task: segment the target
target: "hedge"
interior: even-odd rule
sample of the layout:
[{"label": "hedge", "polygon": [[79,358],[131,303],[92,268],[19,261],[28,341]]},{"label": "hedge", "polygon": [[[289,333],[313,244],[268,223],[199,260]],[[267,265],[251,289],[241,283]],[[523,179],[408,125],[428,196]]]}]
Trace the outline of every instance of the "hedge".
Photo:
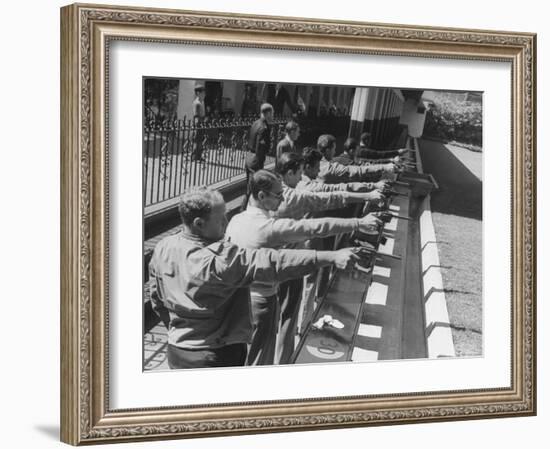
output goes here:
[{"label": "hedge", "polygon": [[461,143],[482,147],[482,107],[481,103],[469,101],[465,101],[461,102],[444,100],[433,104],[427,112],[424,130],[424,136],[444,140],[448,142],[455,141]]}]

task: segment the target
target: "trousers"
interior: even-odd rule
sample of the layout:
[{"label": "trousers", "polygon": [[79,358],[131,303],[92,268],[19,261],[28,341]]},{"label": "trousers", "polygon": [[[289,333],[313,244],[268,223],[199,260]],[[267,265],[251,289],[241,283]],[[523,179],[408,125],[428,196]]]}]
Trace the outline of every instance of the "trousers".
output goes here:
[{"label": "trousers", "polygon": [[277,338],[275,357],[275,364],[287,364],[291,363],[291,357],[295,348],[295,337],[297,332],[298,318],[302,298],[303,284],[303,277],[286,281],[280,284],[279,289],[279,298],[281,306],[281,312],[280,329]]},{"label": "trousers", "polygon": [[246,365],[273,365],[275,356],[276,341],[279,322],[280,309],[278,299],[276,295],[265,297],[251,297],[251,302],[253,329],[251,344],[249,345]]},{"label": "trousers", "polygon": [[216,367],[243,366],[246,359],[247,347],[246,343],[238,343],[217,348],[209,349],[185,349],[168,344],[167,353],[168,364],[171,369]]}]

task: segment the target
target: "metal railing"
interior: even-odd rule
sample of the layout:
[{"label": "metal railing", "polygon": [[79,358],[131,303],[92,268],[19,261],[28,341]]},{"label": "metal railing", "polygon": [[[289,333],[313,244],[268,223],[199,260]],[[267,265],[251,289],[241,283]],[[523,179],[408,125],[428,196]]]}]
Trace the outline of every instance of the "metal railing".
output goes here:
[{"label": "metal railing", "polygon": [[[161,123],[150,121],[145,124],[143,134],[143,203],[145,207],[176,197],[191,187],[203,185],[211,185],[225,182],[230,183],[236,177],[245,173],[245,163],[249,130],[257,116],[208,119],[201,121],[188,119],[168,121]],[[344,135],[349,125],[349,116],[328,116],[313,119],[307,118],[298,118],[303,133],[298,142],[301,146],[312,145],[320,133],[330,133],[336,135]],[[273,163],[276,146],[279,140],[284,137],[284,126],[291,117],[276,117],[272,125],[272,147],[265,162],[266,166]]]},{"label": "metal railing", "polygon": [[[144,127],[143,142],[144,172],[143,195],[144,207],[176,197],[190,187],[215,184],[224,181],[230,182],[233,178],[244,173],[245,159],[247,150],[248,132],[256,117],[241,117],[234,119],[218,119],[198,122],[186,119],[162,123],[149,123]],[[272,129],[273,153],[277,141],[284,135],[284,126],[286,119],[280,118],[274,124]],[[266,164],[273,162],[273,157],[267,157]]]}]

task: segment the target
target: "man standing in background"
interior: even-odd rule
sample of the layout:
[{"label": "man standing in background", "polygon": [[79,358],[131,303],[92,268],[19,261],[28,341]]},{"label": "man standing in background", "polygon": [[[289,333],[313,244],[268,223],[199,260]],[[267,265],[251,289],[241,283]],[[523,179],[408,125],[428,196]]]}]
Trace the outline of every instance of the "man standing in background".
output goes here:
[{"label": "man standing in background", "polygon": [[204,102],[206,94],[204,83],[198,80],[195,84],[195,98],[193,101],[193,123],[195,128],[195,132],[193,146],[192,160],[204,162],[202,155],[203,149],[203,141],[205,134],[204,130],[202,128],[206,114],[205,109],[205,104]]},{"label": "man standing in background", "polygon": [[284,114],[285,109],[285,105],[287,105],[291,113],[295,113],[297,109],[296,105],[294,104],[288,91],[284,85],[280,83],[274,84],[267,84],[267,102],[274,106],[274,115],[280,116]]},{"label": "man standing in background", "polygon": [[261,113],[260,118],[253,123],[249,132],[248,151],[245,162],[245,167],[247,175],[247,183],[251,174],[263,168],[264,166],[266,156],[271,147],[271,125],[273,118],[273,107],[268,103],[261,104],[260,113]]},{"label": "man standing in background", "polygon": [[291,152],[301,154],[301,150],[297,147],[296,142],[300,134],[300,128],[297,122],[292,120],[288,122],[285,126],[285,137],[277,143],[276,154],[277,160],[284,152]]}]

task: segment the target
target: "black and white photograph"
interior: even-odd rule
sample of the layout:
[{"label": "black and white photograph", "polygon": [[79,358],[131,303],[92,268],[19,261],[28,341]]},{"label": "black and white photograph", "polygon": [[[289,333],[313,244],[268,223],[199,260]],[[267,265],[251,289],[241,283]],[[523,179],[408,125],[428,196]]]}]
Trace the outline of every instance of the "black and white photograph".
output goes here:
[{"label": "black and white photograph", "polygon": [[547,5],[534,1],[493,3],[465,0],[454,8],[441,1],[333,2],[187,0],[70,2],[5,2],[2,32],[5,68],[2,72],[3,173],[4,287],[2,398],[2,447],[52,449],[110,444],[129,449],[252,449],[368,447],[529,449],[545,439],[550,421],[549,328],[543,321],[550,313],[550,256],[550,209],[543,206],[550,184],[544,168],[550,165],[550,88],[550,36]]},{"label": "black and white photograph", "polygon": [[483,356],[482,238],[483,134],[483,92],[418,88],[276,83],[262,81],[143,77],[143,371],[179,369],[323,363],[347,363]]}]

